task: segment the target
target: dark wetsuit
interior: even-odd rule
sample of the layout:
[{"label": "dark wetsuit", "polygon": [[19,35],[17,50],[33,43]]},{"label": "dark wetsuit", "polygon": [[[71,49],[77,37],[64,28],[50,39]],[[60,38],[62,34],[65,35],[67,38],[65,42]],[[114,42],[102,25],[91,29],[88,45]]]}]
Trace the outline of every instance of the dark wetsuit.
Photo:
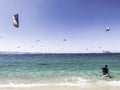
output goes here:
[{"label": "dark wetsuit", "polygon": [[108,68],[107,67],[103,67],[102,69],[103,73],[103,75],[105,75],[109,73],[108,70]]},{"label": "dark wetsuit", "polygon": [[105,67],[102,68],[102,70],[103,76],[107,77],[112,78],[109,73],[109,70],[106,64]]}]

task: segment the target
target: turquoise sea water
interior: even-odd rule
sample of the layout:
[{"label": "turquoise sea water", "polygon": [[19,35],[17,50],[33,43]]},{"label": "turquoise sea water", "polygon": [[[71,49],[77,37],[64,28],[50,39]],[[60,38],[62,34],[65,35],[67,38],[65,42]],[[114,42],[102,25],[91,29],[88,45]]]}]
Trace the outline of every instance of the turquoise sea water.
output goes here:
[{"label": "turquoise sea water", "polygon": [[109,67],[110,71],[110,74],[114,77],[111,79],[106,80],[109,81],[120,81],[120,54],[111,53],[109,54],[1,54],[0,57],[0,84],[11,84],[9,83],[20,84],[22,83],[27,84],[31,84],[35,83],[39,84],[43,84],[48,83],[46,84],[61,83],[76,83],[83,82],[87,81],[94,82],[105,79],[101,78],[102,71],[101,73],[101,69],[106,63]]}]

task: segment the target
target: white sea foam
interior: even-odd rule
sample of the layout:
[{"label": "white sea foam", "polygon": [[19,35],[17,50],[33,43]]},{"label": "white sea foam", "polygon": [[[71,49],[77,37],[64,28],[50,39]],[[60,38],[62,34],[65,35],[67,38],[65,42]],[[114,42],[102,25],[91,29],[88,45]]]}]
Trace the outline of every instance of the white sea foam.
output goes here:
[{"label": "white sea foam", "polygon": [[120,81],[112,81],[108,82],[109,85],[114,86],[120,86]]},{"label": "white sea foam", "polygon": [[49,84],[45,83],[41,84],[40,83],[26,84],[22,83],[18,84],[11,83],[7,84],[0,84],[0,88],[10,88],[8,87],[17,88],[30,88],[34,87],[47,86],[76,86],[82,88],[86,88],[87,87],[88,88],[95,87],[99,87],[103,86],[101,87],[108,86],[120,86],[120,80],[119,82],[116,81],[112,81],[114,82],[106,82],[102,83],[104,82],[90,83],[57,83],[51,84],[53,83]]},{"label": "white sea foam", "polygon": [[24,83],[15,83],[11,82],[8,84],[0,84],[0,88],[10,88],[8,87],[17,88],[29,88],[34,87],[47,86],[75,86],[83,88],[87,87],[91,87],[90,83],[88,83],[88,80],[78,77],[74,77],[72,78],[64,78],[66,79],[59,81],[61,82],[53,82],[49,83],[51,82],[37,83],[26,83],[28,84]]},{"label": "white sea foam", "polygon": [[1,83],[0,88],[6,88],[10,87],[17,88],[29,88],[34,87],[47,86],[77,86],[82,88],[89,87],[87,86],[86,85],[81,83],[82,84],[78,84],[68,83],[63,83],[49,84],[41,84],[37,83],[31,84],[22,84],[24,83],[18,84],[11,83],[7,84],[2,84]]},{"label": "white sea foam", "polygon": [[18,84],[11,82],[8,84],[0,84],[0,88],[14,87],[15,88],[27,88],[34,87],[47,86],[77,86],[82,88],[90,86],[88,82],[87,84],[87,80],[79,77],[74,77],[72,78],[64,78],[66,79],[59,81],[61,82],[53,82],[49,83],[51,82],[46,83],[48,82],[40,83],[32,83],[28,84],[27,82],[27,84],[23,83],[16,83]]},{"label": "white sea foam", "polygon": [[92,81],[85,79],[84,79],[80,77],[73,77],[71,78],[66,78],[63,80],[60,81],[62,82],[51,82],[37,83],[15,83],[11,82],[8,84],[0,84],[0,88],[10,88],[8,87],[17,88],[29,88],[33,87],[48,86],[76,86],[82,88],[87,88],[85,87],[90,88],[97,87],[112,86],[120,86],[120,81],[108,81],[104,80]]}]

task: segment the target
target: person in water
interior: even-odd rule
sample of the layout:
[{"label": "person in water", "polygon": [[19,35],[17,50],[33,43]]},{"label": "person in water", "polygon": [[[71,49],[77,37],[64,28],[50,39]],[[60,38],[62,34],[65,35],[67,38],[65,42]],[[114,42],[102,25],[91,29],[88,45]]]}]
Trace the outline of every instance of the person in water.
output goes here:
[{"label": "person in water", "polygon": [[107,77],[112,78],[109,73],[108,65],[105,65],[102,69],[103,76]]}]

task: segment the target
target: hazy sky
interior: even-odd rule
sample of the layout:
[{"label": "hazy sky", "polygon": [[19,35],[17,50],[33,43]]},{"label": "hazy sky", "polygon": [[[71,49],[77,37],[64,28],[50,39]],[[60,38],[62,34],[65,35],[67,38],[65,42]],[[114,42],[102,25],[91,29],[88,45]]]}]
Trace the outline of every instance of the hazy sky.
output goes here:
[{"label": "hazy sky", "polygon": [[[15,51],[36,52],[72,52],[70,53],[77,52],[102,52],[103,50],[115,52],[120,52],[120,0],[0,0],[0,51]],[[20,26],[19,28],[15,28],[12,24],[12,15],[16,14],[17,12],[19,15]],[[108,32],[104,31],[107,26],[110,26],[111,30]]]}]

